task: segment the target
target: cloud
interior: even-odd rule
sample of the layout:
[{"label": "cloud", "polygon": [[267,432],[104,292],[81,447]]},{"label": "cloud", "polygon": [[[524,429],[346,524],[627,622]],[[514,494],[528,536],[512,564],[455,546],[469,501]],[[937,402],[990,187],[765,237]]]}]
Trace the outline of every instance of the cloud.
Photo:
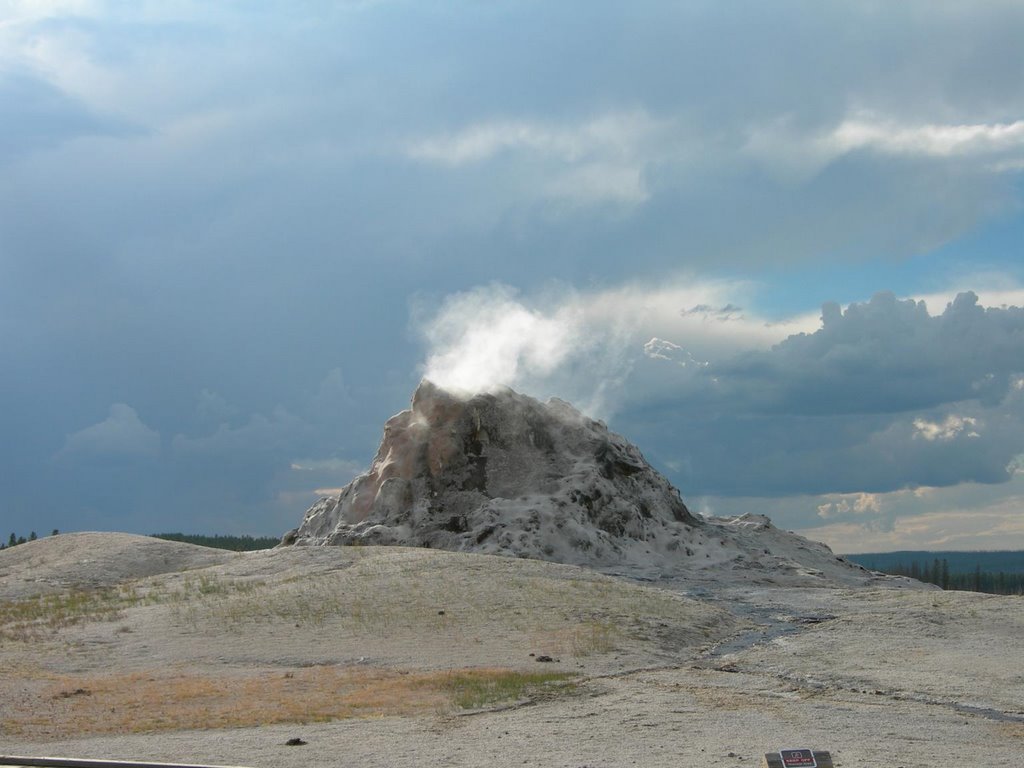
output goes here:
[{"label": "cloud", "polygon": [[95,15],[100,5],[92,0],[6,0],[3,4],[4,16],[3,26],[7,27],[59,16],[66,16]]},{"label": "cloud", "polygon": [[[686,493],[749,496],[843,493],[879,493],[920,486],[948,486],[964,483],[1006,483],[1010,478],[1012,461],[1024,448],[1024,398],[1016,385],[1024,368],[1024,309],[980,306],[972,293],[959,295],[940,315],[930,315],[923,303],[883,294],[843,310],[834,305],[824,307],[821,327],[814,332],[792,335],[768,349],[755,349],[712,360],[681,385],[678,368],[659,359],[665,380],[677,382],[677,396],[656,407],[642,403],[622,408],[623,421],[637,423],[636,437],[662,464],[678,467],[675,478]],[[854,502],[835,500],[821,503],[829,514],[837,514]]]},{"label": "cloud", "polygon": [[196,422],[201,426],[215,428],[233,418],[237,415],[237,410],[220,394],[203,388],[198,397],[195,412]]},{"label": "cloud", "polygon": [[678,345],[671,342],[653,337],[643,345],[644,355],[650,359],[671,361],[682,367],[695,366],[705,366],[709,364],[705,361],[698,361],[689,352]]},{"label": "cloud", "polygon": [[[658,369],[644,364],[652,359],[673,359],[687,382],[683,369],[707,366],[706,356],[720,357],[742,349],[764,349],[796,329],[810,327],[805,317],[770,325],[752,313],[748,315],[695,313],[683,309],[703,304],[733,307],[726,297],[743,296],[751,287],[741,282],[676,278],[656,287],[634,284],[585,292],[556,284],[527,297],[509,286],[495,284],[452,295],[433,311],[420,306],[413,321],[427,347],[422,375],[443,387],[467,392],[488,391],[504,385],[543,397],[556,394],[599,416],[608,417],[628,402],[667,395],[677,381],[658,380]],[[670,336],[681,343],[653,336],[654,332]]]},{"label": "cloud", "polygon": [[684,316],[689,315],[698,315],[705,319],[714,318],[724,322],[735,319],[742,319],[742,308],[730,303],[722,307],[714,307],[704,304],[698,305],[688,309],[680,310],[680,314]]},{"label": "cloud", "polygon": [[336,366],[330,370],[320,383],[315,394],[311,399],[309,409],[311,418],[323,420],[332,420],[339,415],[347,413],[358,406],[350,388],[340,367]]},{"label": "cloud", "polygon": [[299,449],[303,439],[311,430],[307,423],[282,407],[277,407],[269,416],[257,413],[250,415],[245,423],[234,427],[222,422],[213,433],[196,437],[177,434],[171,439],[171,450],[174,455],[196,458],[207,457],[232,462],[251,460],[254,455],[283,456],[287,451]]},{"label": "cloud", "polygon": [[359,462],[346,459],[335,458],[321,459],[304,458],[292,460],[291,469],[298,472],[323,472],[333,474],[336,479],[346,476],[353,476],[367,469],[367,466]]},{"label": "cloud", "polygon": [[944,162],[975,160],[981,163],[972,166],[975,171],[996,174],[1017,172],[1024,159],[1024,120],[1002,123],[911,123],[864,110],[845,116],[829,129],[799,125],[796,115],[787,115],[762,122],[750,128],[743,151],[789,178],[804,181],[829,165],[853,153],[869,152],[894,158],[923,159]]},{"label": "cloud", "polygon": [[925,303],[931,313],[941,312],[946,306],[954,302],[956,296],[962,293],[972,293],[978,296],[978,303],[986,307],[1006,308],[1015,306],[1024,308],[1024,291],[1015,278],[1003,272],[993,272],[973,271],[968,274],[960,276],[955,280],[955,285],[947,290],[916,294],[910,297],[917,301]]},{"label": "cloud", "polygon": [[155,458],[160,454],[161,442],[159,433],[144,424],[132,407],[122,403],[111,404],[108,417],[102,421],[68,435],[58,457],[81,457],[113,459],[122,458]]},{"label": "cloud", "polygon": [[[928,324],[909,323],[922,339],[829,342],[821,360],[786,337],[819,331],[819,311],[796,315],[822,298],[861,298],[898,272],[900,292],[924,292],[941,269],[906,257],[938,247],[1019,206],[1022,8],[1017,4],[908,3],[751,7],[739,15],[722,3],[660,4],[642,17],[617,4],[485,4],[468,11],[417,3],[260,4],[260,8],[192,3],[7,2],[0,16],[0,251],[0,341],[8,367],[0,387],[0,432],[8,437],[3,507],[31,520],[38,488],[57,486],[49,460],[70,433],[127,395],[149,428],[170,439],[156,473],[116,498],[98,487],[111,478],[66,453],[60,467],[67,510],[85,505],[73,490],[91,479],[97,492],[87,502],[130,523],[140,494],[157,484],[151,508],[260,514],[272,530],[281,488],[334,487],[339,481],[288,468],[295,457],[369,459],[385,418],[405,405],[424,357],[407,325],[408,296],[463,294],[492,281],[515,284],[509,314],[543,337],[521,343],[498,321],[492,334],[462,306],[467,338],[500,343],[516,363],[488,375],[542,395],[558,394],[612,418],[689,491],[773,492],[812,487],[857,492],[869,467],[888,463],[876,485],[956,476],[997,478],[1016,422],[999,367],[986,367],[960,351],[974,340],[937,350]],[[914,420],[942,426],[949,416],[978,419],[980,438],[915,439]],[[1012,249],[982,245],[977,255],[1017,268]],[[925,378],[900,373],[899,356],[918,362],[932,348]],[[485,356],[473,342],[463,373],[479,379]],[[431,344],[433,353],[464,349],[455,331]],[[954,296],[926,297],[934,318]],[[643,346],[656,337],[667,360],[645,355]],[[845,282],[865,262],[888,268]],[[783,288],[770,298],[758,278]],[[322,381],[334,365],[345,375]]]},{"label": "cloud", "polygon": [[930,422],[923,418],[913,419],[913,425],[915,432],[915,436],[931,441],[935,440],[946,441],[952,440],[961,435],[971,438],[977,438],[981,436],[975,429],[978,425],[978,419],[950,414],[940,423]]},{"label": "cloud", "polygon": [[713,367],[711,373],[752,411],[819,414],[904,412],[972,399],[993,405],[1003,399],[1014,376],[1024,369],[1024,348],[1019,337],[1024,327],[1024,310],[1014,307],[984,309],[973,292],[961,293],[939,315],[931,316],[923,302],[898,299],[890,293],[879,293],[867,303],[854,303],[840,314],[837,307],[828,305],[823,309],[823,325],[818,331],[790,336],[769,351],[740,356]]},{"label": "cloud", "polygon": [[417,160],[455,166],[486,161],[502,152],[519,151],[549,156],[572,164],[596,157],[632,158],[645,153],[645,149],[653,138],[668,132],[669,126],[652,118],[644,111],[607,113],[576,124],[563,125],[525,120],[483,122],[467,126],[453,133],[411,141],[406,150],[409,156]]},{"label": "cloud", "polygon": [[[232,493],[232,486],[268,487],[335,483],[349,479],[363,462],[344,456],[346,451],[368,452],[370,446],[361,446],[352,436],[360,430],[353,425],[353,416],[359,409],[338,366],[319,379],[313,378],[307,392],[292,405],[279,404],[265,412],[246,413],[221,395],[205,389],[200,393],[189,433],[179,432],[171,439],[166,472],[198,476],[206,487],[227,495]],[[377,423],[373,437],[379,437]]]},{"label": "cloud", "polygon": [[739,312],[744,285],[680,283],[653,288],[635,285],[589,292],[562,290],[528,298],[500,285],[453,296],[422,324],[428,348],[424,374],[441,385],[472,391],[506,385],[540,396],[560,395],[623,428],[689,495],[782,496],[794,494],[863,494],[821,501],[817,513],[834,517],[850,510],[870,513],[872,495],[911,487],[1007,482],[1014,457],[1024,452],[1024,390],[1016,384],[1024,377],[1024,309],[981,306],[973,293],[959,294],[941,314],[931,315],[923,303],[882,293],[863,303],[824,306],[815,329],[795,331],[808,321],[768,325],[752,311]]},{"label": "cloud", "polygon": [[[830,544],[835,551],[844,553],[901,550],[1011,549],[1024,547],[1024,517],[1020,513],[1024,498],[1024,482],[1016,478],[1002,486],[981,486],[969,483],[949,488],[927,488],[873,495],[875,509],[862,513],[847,510],[814,522],[809,515],[794,514],[790,522],[804,535]],[[747,500],[753,509],[758,507],[758,500]]]},{"label": "cloud", "polygon": [[778,497],[686,497],[688,507],[719,516],[730,516],[748,513],[766,514],[780,527],[793,530],[816,541],[824,541],[838,553],[872,552],[906,549],[1008,549],[1024,547],[1024,518],[1020,513],[1024,499],[1024,476],[1017,476],[1002,484],[981,484],[968,482],[944,487],[923,486],[886,492],[809,495]]},{"label": "cloud", "polygon": [[289,489],[278,496],[283,500],[287,498],[292,509],[300,512],[310,505],[314,499],[330,495],[337,495],[345,484],[360,474],[368,470],[369,464],[368,460],[354,460],[335,457],[326,458],[300,458],[293,460],[290,466],[291,476],[281,483]]},{"label": "cloud", "polygon": [[277,533],[291,525],[321,490],[342,485],[367,466],[378,437],[383,415],[372,426],[372,436],[363,444],[364,424],[353,416],[360,413],[339,366],[320,377],[311,377],[305,392],[289,405],[281,404],[267,410],[247,413],[219,394],[204,390],[200,393],[191,432],[174,434],[159,470],[161,480],[178,486],[176,504],[187,503],[199,520],[239,515],[233,525],[237,528]]},{"label": "cloud", "polygon": [[819,517],[827,519],[852,513],[856,515],[878,514],[881,510],[880,498],[878,494],[859,493],[855,494],[846,494],[830,497],[817,507]]},{"label": "cloud", "polygon": [[1024,120],[1011,123],[979,124],[939,124],[901,125],[892,121],[880,120],[870,115],[845,119],[824,141],[840,154],[865,148],[896,155],[927,155],[941,157],[964,155],[996,154],[1008,151],[1024,152]]},{"label": "cloud", "polygon": [[54,148],[67,141],[84,136],[108,135],[125,136],[132,132],[131,127],[120,121],[99,117],[88,108],[44,80],[24,74],[13,74],[6,77],[0,76],[0,104],[5,104],[5,118],[0,125],[0,162],[5,163],[28,154]]},{"label": "cloud", "polygon": [[518,155],[517,164],[542,162],[535,169],[535,188],[541,195],[588,204],[611,202],[639,205],[650,196],[644,181],[645,166],[678,153],[678,145],[671,122],[652,118],[645,110],[606,113],[571,125],[525,120],[503,120],[475,123],[449,134],[413,140],[407,143],[405,151],[411,159],[454,168],[491,161],[502,155]]}]

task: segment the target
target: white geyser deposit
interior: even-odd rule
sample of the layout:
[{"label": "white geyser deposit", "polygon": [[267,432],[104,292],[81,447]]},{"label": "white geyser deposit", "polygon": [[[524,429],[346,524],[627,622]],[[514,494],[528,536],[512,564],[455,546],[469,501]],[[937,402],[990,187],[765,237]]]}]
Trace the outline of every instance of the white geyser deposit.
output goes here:
[{"label": "white geyser deposit", "polygon": [[672,484],[649,465],[637,447],[560,399],[541,402],[507,388],[466,396],[454,395],[425,379],[414,392],[411,408],[386,421],[383,438],[369,471],[357,477],[337,495],[320,499],[306,513],[302,525],[283,536],[282,545],[400,545],[511,556],[582,565],[641,578],[691,578],[793,585],[868,582],[875,576],[835,556],[828,547],[776,529],[765,517],[754,515],[720,519],[692,516]]}]

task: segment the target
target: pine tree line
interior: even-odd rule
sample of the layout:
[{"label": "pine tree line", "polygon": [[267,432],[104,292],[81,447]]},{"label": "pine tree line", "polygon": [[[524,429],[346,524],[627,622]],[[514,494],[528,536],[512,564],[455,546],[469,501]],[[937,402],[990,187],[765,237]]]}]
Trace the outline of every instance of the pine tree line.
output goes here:
[{"label": "pine tree line", "polygon": [[[152,534],[153,537],[173,541],[196,544],[202,546],[219,549],[235,551],[249,551],[269,549],[277,545],[280,540],[275,537],[254,537],[250,535],[208,535],[173,533]],[[0,551],[5,549],[36,540],[39,536],[33,530],[28,537],[11,533],[7,542],[0,541]],[[59,529],[54,529],[51,535],[55,536],[59,534]]]},{"label": "pine tree line", "polygon": [[961,572],[951,573],[947,560],[935,558],[930,562],[913,561],[908,565],[900,563],[881,569],[885,573],[909,577],[947,589],[980,592],[1005,595],[1024,595],[1024,574],[1016,573],[982,571],[980,564],[971,572]]},{"label": "pine tree line", "polygon": [[[0,542],[0,550],[5,549],[36,540],[38,537],[35,531],[31,531],[28,537],[23,536],[19,536],[12,532],[6,542]],[[59,531],[54,529],[51,535],[58,535]]]},{"label": "pine tree line", "polygon": [[167,540],[194,544],[211,548],[235,551],[251,551],[269,549],[279,544],[280,539],[273,537],[254,537],[250,535],[210,535],[171,533],[152,534],[153,537]]}]

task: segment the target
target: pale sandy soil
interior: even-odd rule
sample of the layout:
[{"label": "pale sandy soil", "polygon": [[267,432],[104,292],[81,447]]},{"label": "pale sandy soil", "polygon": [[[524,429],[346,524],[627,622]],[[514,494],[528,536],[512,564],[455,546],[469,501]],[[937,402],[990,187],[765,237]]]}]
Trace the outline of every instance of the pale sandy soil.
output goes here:
[{"label": "pale sandy soil", "polygon": [[[648,766],[755,766],[765,751],[792,746],[831,750],[838,766],[1024,765],[1024,599],[910,589],[788,588],[720,583],[646,585],[557,564],[421,550],[382,548],[293,549],[238,555],[119,534],[75,534],[30,543],[0,553],[0,753],[158,760],[254,766]],[[433,685],[450,671],[471,667],[578,673],[573,688],[544,687],[517,701],[465,712]],[[111,587],[105,602],[82,599],[82,587]],[[341,719],[313,723],[325,701]],[[51,628],[38,624],[45,611],[66,617]],[[56,594],[43,609],[28,601],[40,594]],[[285,746],[295,736],[308,744]],[[541,653],[557,660],[539,664]]]}]

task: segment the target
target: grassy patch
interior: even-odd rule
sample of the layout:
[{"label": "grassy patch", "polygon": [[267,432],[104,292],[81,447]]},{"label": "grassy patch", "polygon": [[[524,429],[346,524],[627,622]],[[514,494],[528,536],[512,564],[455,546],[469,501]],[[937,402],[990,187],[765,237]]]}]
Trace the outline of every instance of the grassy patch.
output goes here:
[{"label": "grassy patch", "polygon": [[265,585],[261,580],[236,580],[203,573],[196,576],[186,576],[178,589],[155,582],[147,584],[137,582],[96,589],[73,589],[62,592],[14,600],[0,600],[0,640],[30,642],[54,635],[62,629],[89,621],[114,621],[125,617],[124,611],[135,606],[169,603],[180,611],[180,606],[210,599],[225,598],[235,594],[250,595]]},{"label": "grassy patch", "polygon": [[123,617],[123,609],[139,602],[138,594],[130,587],[90,590],[77,590],[16,600],[0,601],[0,639],[12,641],[33,641],[54,633],[63,628],[85,621],[112,621]]},{"label": "grassy patch", "polygon": [[183,588],[180,592],[170,592],[171,596],[176,599],[187,599],[192,596],[199,595],[204,596],[238,594],[252,594],[265,584],[262,580],[242,580],[223,578],[207,573],[201,573],[196,576],[185,576]]},{"label": "grassy patch", "polygon": [[591,620],[573,628],[570,634],[570,649],[573,656],[581,657],[593,654],[607,653],[615,650],[617,640],[620,634],[615,625],[609,621]]},{"label": "grassy patch", "polygon": [[442,713],[485,706],[537,696],[571,692],[570,674],[521,672],[507,669],[471,669],[417,673],[360,667],[323,666],[282,671],[240,672],[221,674],[169,674],[164,672],[51,676],[34,697],[28,698],[3,721],[3,732],[31,738],[59,738],[109,733],[139,733],[174,730],[248,727],[279,723],[307,723],[343,719]]},{"label": "grassy patch", "polygon": [[456,706],[463,709],[475,709],[498,703],[529,698],[545,690],[565,692],[573,687],[568,681],[574,676],[568,673],[550,672],[521,672],[512,670],[490,669],[452,671],[444,681],[443,687],[451,696]]}]

